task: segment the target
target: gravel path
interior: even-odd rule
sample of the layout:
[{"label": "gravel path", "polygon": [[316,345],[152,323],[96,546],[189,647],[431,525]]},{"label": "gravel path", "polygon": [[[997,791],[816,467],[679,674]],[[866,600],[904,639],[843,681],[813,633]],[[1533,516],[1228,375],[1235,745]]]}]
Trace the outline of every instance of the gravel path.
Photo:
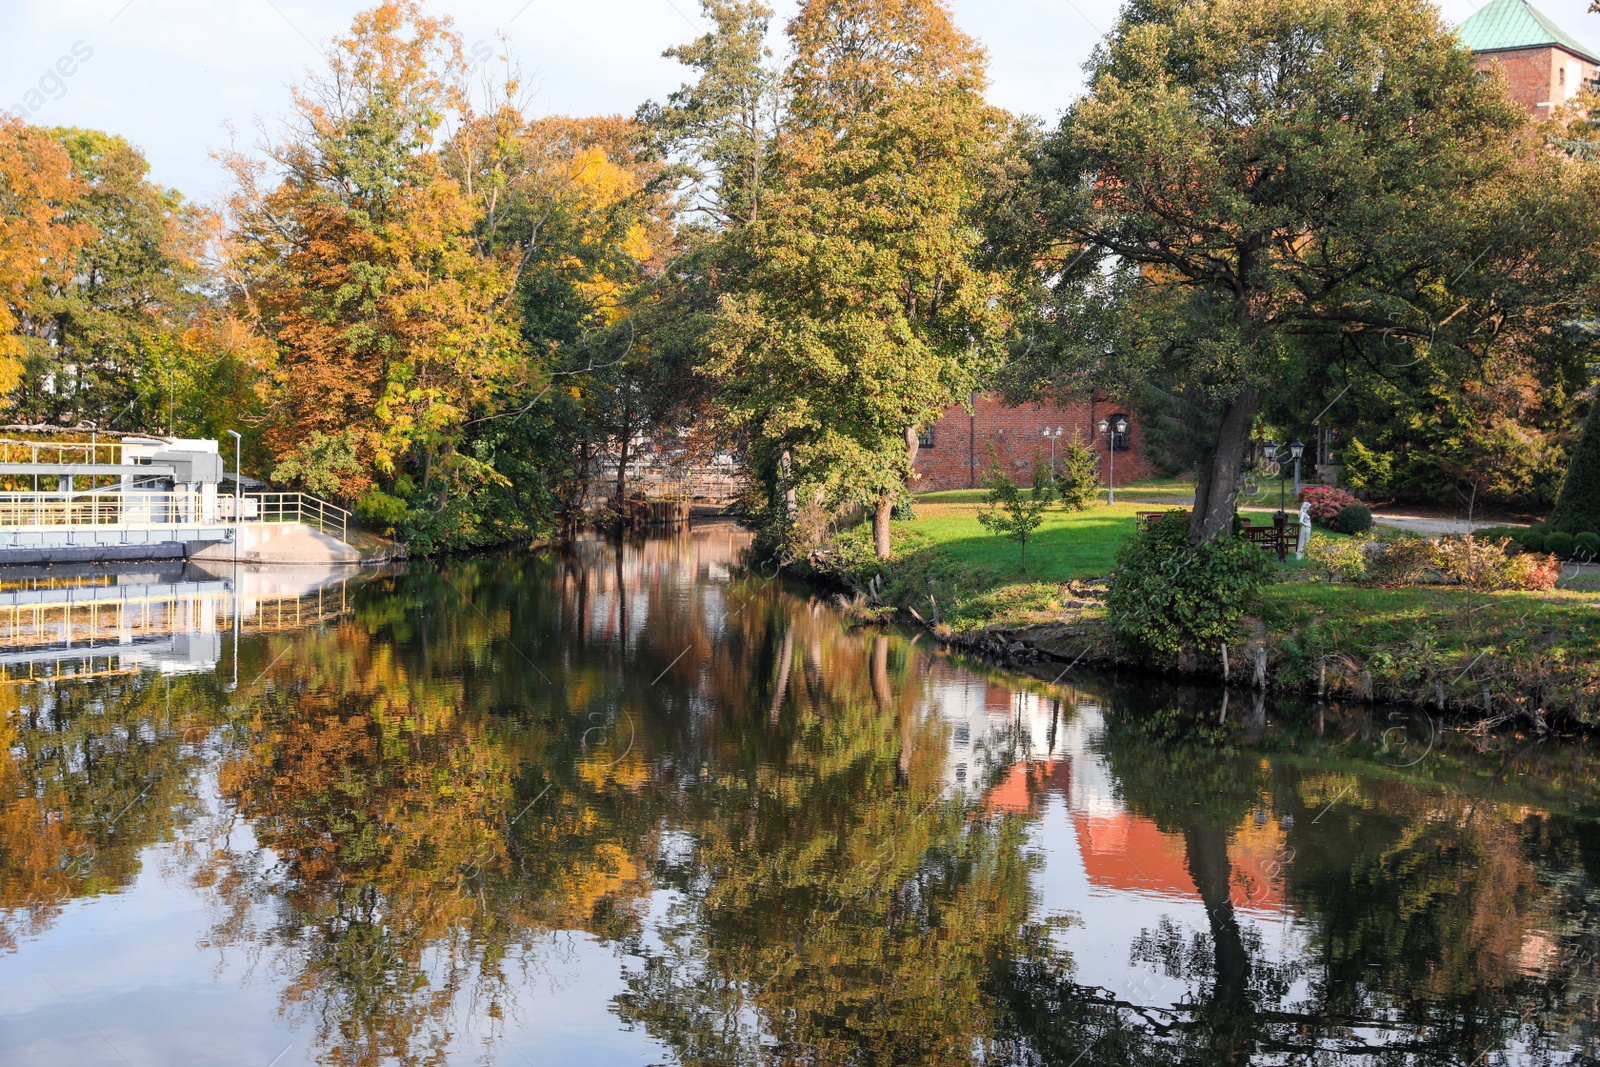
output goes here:
[{"label": "gravel path", "polygon": [[1521,527],[1527,525],[1522,523],[1441,518],[1436,516],[1410,515],[1402,513],[1373,513],[1374,522],[1415,533],[1432,535],[1451,534],[1467,534],[1484,527]]}]

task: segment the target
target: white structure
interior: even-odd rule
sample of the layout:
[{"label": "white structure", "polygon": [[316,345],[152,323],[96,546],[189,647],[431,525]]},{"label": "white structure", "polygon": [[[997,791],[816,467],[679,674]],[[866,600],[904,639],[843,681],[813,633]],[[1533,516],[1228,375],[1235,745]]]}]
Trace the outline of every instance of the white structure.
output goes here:
[{"label": "white structure", "polygon": [[214,560],[224,554],[244,560],[287,562],[353,562],[360,554],[348,546],[348,512],[302,493],[218,494],[226,471],[216,440],[131,436],[110,443],[0,439],[0,477],[12,483],[31,478],[31,489],[0,491],[0,562],[50,562],[96,558],[173,558],[204,553]]}]

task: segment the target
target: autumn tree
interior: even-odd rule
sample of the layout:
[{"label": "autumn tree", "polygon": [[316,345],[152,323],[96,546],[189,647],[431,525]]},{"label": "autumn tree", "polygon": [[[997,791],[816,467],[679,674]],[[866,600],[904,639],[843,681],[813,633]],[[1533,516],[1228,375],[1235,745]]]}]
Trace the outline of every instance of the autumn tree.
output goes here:
[{"label": "autumn tree", "polygon": [[983,102],[985,59],[977,43],[954,28],[944,7],[933,0],[810,0],[788,26],[795,54],[783,80],[789,106],[770,163],[771,184],[759,209],[733,236],[748,268],[722,299],[709,339],[713,357],[708,366],[755,467],[766,470],[775,490],[832,505],[866,504],[873,508],[876,551],[888,556],[890,511],[911,476],[918,430],[971,390],[1001,337],[1001,279],[975,264],[981,234],[975,223],[979,168],[1003,140],[1003,116]]},{"label": "autumn tree", "polygon": [[294,122],[267,153],[283,180],[271,185],[265,162],[238,156],[229,158],[238,186],[230,207],[238,246],[236,295],[277,346],[279,357],[268,414],[267,439],[279,459],[276,476],[306,484],[320,482],[372,518],[424,528],[471,485],[498,477],[491,468],[457,448],[460,427],[520,371],[520,353],[509,303],[515,270],[474,243],[477,207],[440,159],[436,142],[447,114],[460,111],[461,44],[448,19],[425,17],[417,0],[390,0],[355,18],[350,35],[333,42],[327,72],[294,90]]},{"label": "autumn tree", "polygon": [[637,320],[654,267],[671,240],[666,196],[657,179],[661,168],[646,152],[639,123],[621,116],[525,118],[518,107],[507,104],[467,123],[450,143],[451,166],[479,205],[478,242],[516,265],[513,300],[532,372],[505,393],[495,413],[482,416],[472,429],[474,443],[491,443],[506,473],[529,465],[542,471],[565,521],[581,515],[582,503],[602,455],[609,453],[620,498],[634,438],[669,423],[686,391],[681,373],[669,389],[662,363]]},{"label": "autumn tree", "polygon": [[22,378],[24,356],[42,351],[40,340],[29,341],[41,287],[47,282],[66,283],[71,277],[74,255],[95,233],[90,223],[69,218],[67,205],[83,191],[83,183],[73,174],[71,157],[47,131],[26,125],[22,120],[0,112],[0,395],[10,393]]},{"label": "autumn tree", "polygon": [[150,182],[144,155],[123,138],[90,129],[60,128],[46,131],[65,151],[78,191],[63,204],[63,223],[90,237],[75,248],[59,275],[41,277],[29,293],[22,335],[29,352],[22,381],[10,395],[16,419],[27,422],[92,423],[101,429],[220,436],[229,429],[247,430],[259,407],[258,387],[273,352],[250,328],[213,302],[206,245],[215,235],[213,216],[173,191]]},{"label": "autumn tree", "polygon": [[1029,362],[1036,380],[1099,384],[1133,397],[1148,389],[1166,397],[1165,421],[1181,427],[1200,463],[1190,539],[1209,539],[1229,530],[1238,493],[1241,462],[1265,394],[1297,394],[1306,378],[1305,360],[1348,353],[1380,374],[1421,362],[1457,383],[1512,332],[1547,326],[1575,302],[1594,223],[1579,181],[1523,130],[1525,118],[1493,78],[1483,78],[1431,3],[1315,0],[1209,1],[1135,0],[1091,61],[1091,91],[1073,105],[1038,153],[1032,236],[1017,242],[1025,268],[1041,279],[1047,311]]}]

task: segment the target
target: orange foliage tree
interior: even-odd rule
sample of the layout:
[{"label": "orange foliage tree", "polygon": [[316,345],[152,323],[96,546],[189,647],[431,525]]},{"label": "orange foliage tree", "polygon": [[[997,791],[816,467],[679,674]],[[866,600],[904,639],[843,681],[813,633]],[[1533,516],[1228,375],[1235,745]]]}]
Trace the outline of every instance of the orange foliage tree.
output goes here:
[{"label": "orange foliage tree", "polygon": [[22,358],[29,348],[18,332],[30,314],[30,297],[46,279],[62,280],[69,275],[75,251],[93,236],[93,227],[66,219],[66,204],[82,190],[82,183],[73,175],[67,151],[46,131],[27,125],[14,116],[0,114],[0,393],[9,393],[21,381]]},{"label": "orange foliage tree", "polygon": [[461,107],[462,47],[448,19],[424,17],[416,0],[391,0],[357,17],[349,35],[333,42],[327,72],[294,90],[294,121],[267,154],[283,180],[271,185],[267,162],[235,154],[226,157],[238,183],[230,205],[236,245],[235,296],[277,346],[279,357],[267,416],[266,441],[278,459],[275,477],[354,503],[372,518],[399,523],[413,510],[440,508],[467,482],[495,478],[494,471],[455,448],[460,426],[519,371],[520,357],[510,296],[514,270],[496,257],[482,254],[472,238],[478,211],[462,186],[443,167],[435,142],[447,114]]}]

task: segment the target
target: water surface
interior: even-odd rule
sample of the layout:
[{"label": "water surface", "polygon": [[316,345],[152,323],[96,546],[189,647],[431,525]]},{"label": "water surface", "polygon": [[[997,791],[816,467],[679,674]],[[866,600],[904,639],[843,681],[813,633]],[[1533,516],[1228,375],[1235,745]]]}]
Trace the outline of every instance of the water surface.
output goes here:
[{"label": "water surface", "polygon": [[0,1059],[7,1065],[80,1064],[1470,1064],[1600,1063],[1600,809],[1594,754],[1581,742],[1446,734],[1420,715],[1266,704],[1247,697],[1072,673],[1047,683],[955,659],[908,633],[851,630],[821,601],[742,569],[743,533],[716,525],[683,536],[454,560],[356,580],[312,572],[38,571],[0,577]]}]

